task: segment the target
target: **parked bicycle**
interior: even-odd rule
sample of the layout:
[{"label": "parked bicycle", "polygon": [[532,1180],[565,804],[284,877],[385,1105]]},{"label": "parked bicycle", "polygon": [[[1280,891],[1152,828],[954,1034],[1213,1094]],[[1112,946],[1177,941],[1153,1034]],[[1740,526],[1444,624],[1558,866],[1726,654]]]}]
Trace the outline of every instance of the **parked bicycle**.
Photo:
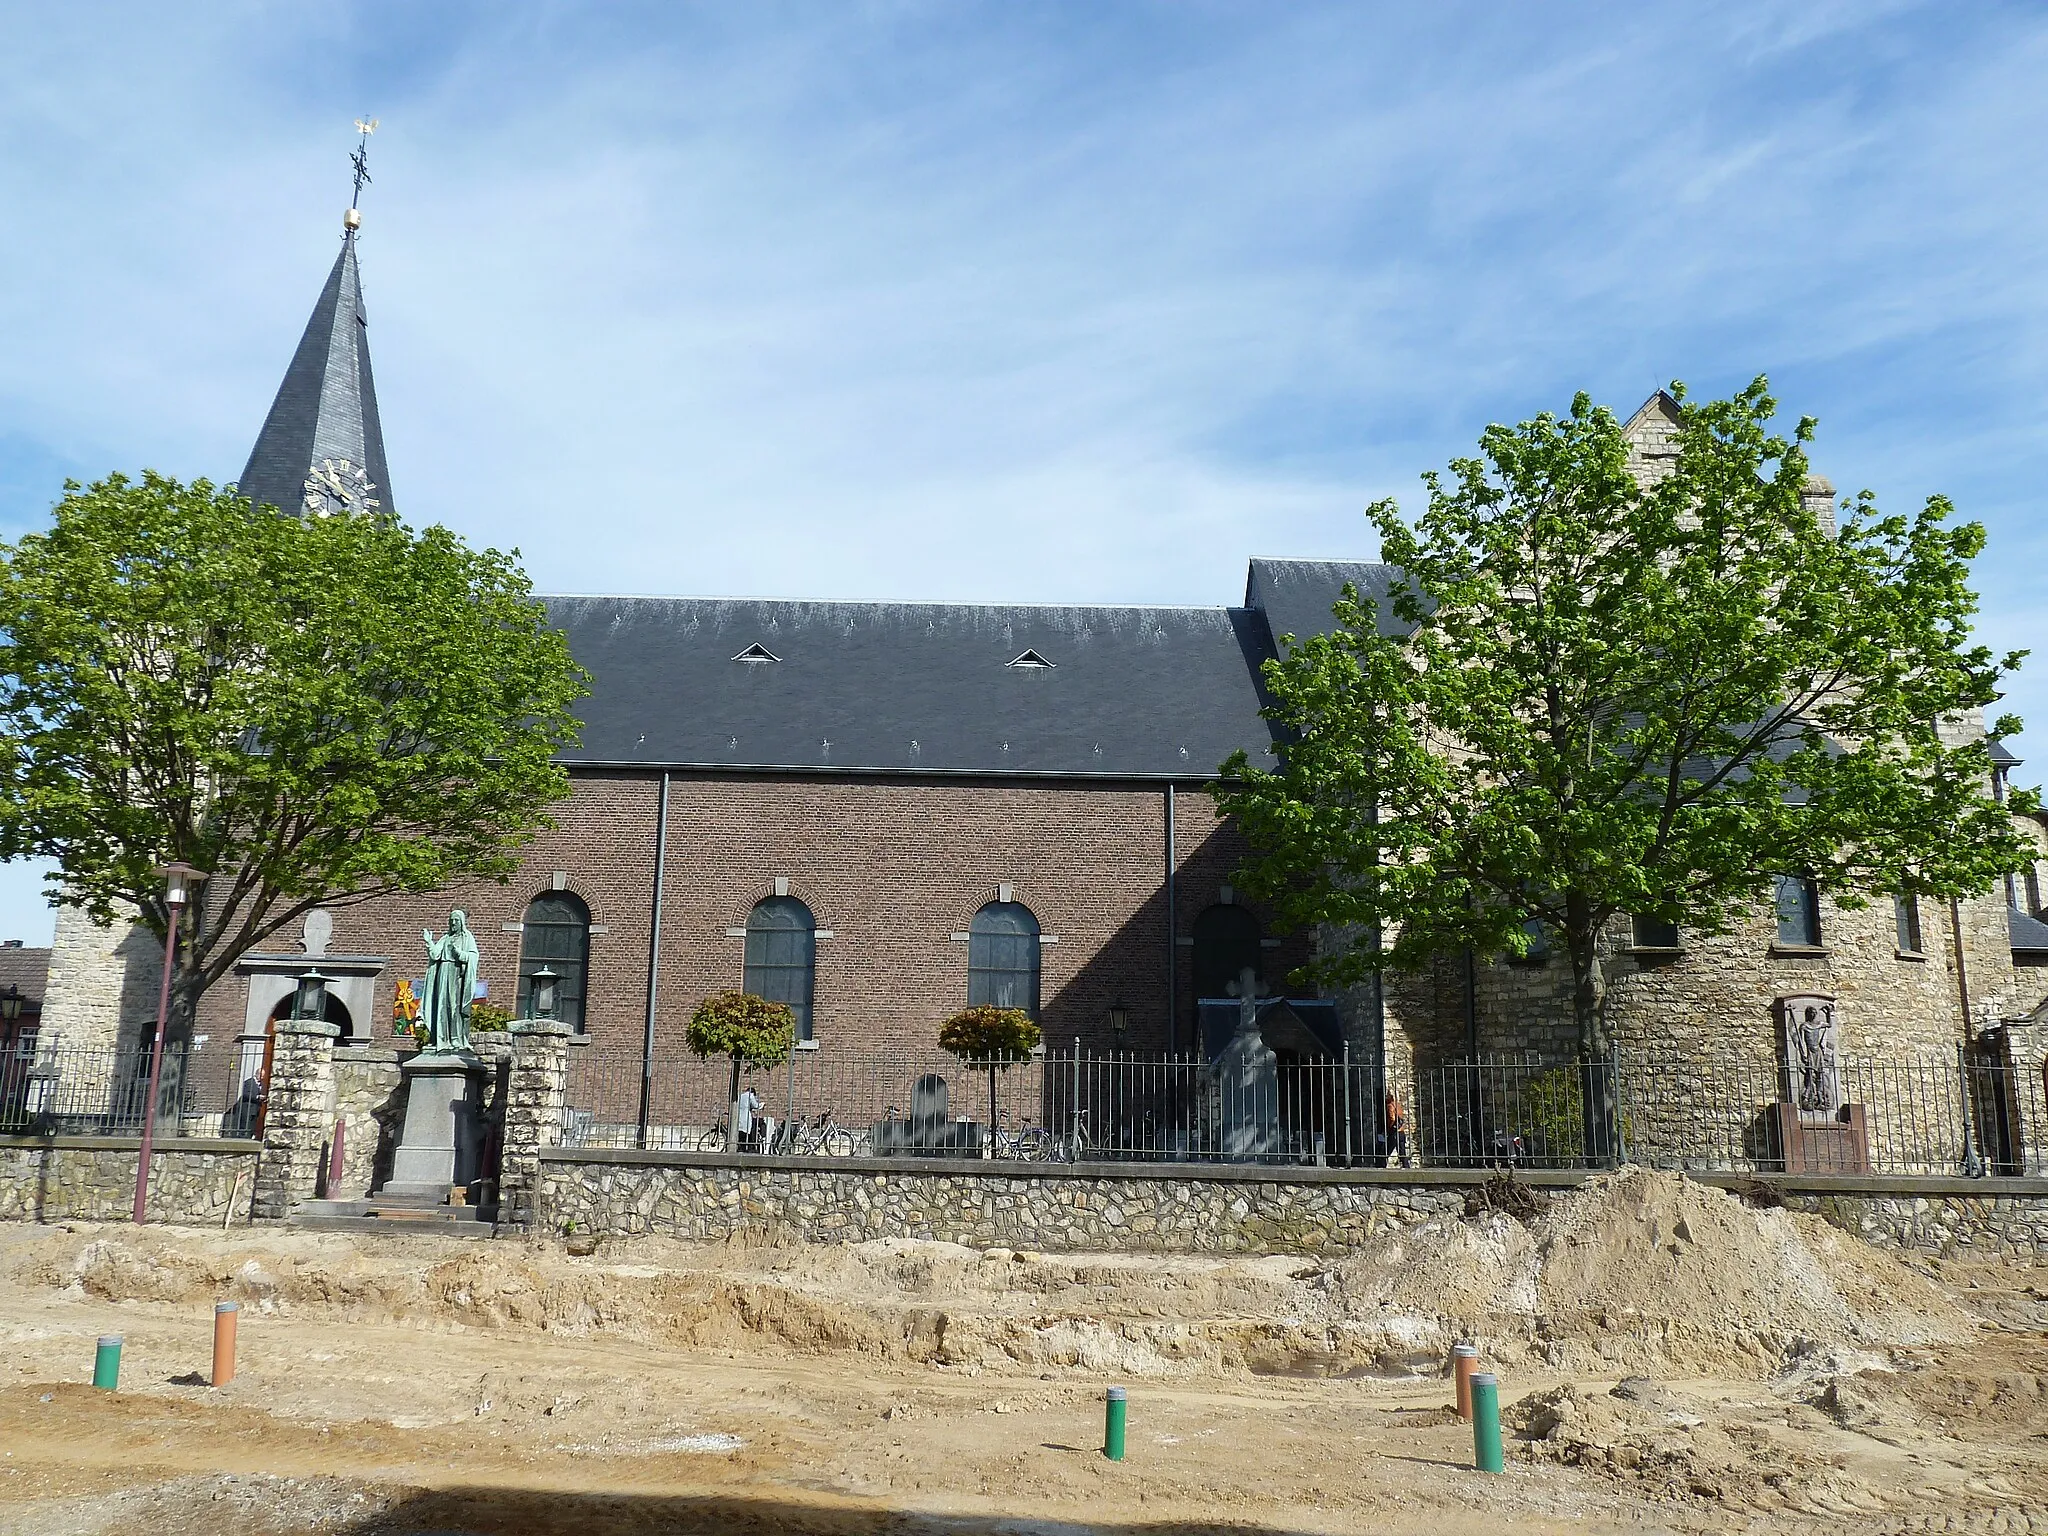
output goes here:
[{"label": "parked bicycle", "polygon": [[1048,1137],[1043,1145],[1041,1160],[1059,1163],[1077,1163],[1087,1161],[1094,1145],[1088,1127],[1088,1109],[1079,1109],[1072,1114],[1068,1131],[1056,1137]]},{"label": "parked bicycle", "polygon": [[775,1150],[784,1155],[806,1156],[817,1155],[840,1157],[853,1155],[856,1145],[855,1133],[838,1123],[833,1110],[829,1106],[805,1124],[792,1123],[785,1127],[778,1140]]},{"label": "parked bicycle", "polygon": [[1006,1128],[1000,1124],[993,1128],[990,1139],[990,1154],[993,1159],[1017,1161],[1043,1161],[1046,1157],[1049,1138],[1043,1127],[1028,1122],[1012,1128]]}]

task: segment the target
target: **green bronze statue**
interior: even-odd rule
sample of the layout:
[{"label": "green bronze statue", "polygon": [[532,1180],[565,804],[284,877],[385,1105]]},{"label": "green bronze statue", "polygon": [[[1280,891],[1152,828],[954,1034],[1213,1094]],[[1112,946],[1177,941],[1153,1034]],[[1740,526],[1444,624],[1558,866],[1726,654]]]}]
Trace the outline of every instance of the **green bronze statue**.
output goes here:
[{"label": "green bronze statue", "polygon": [[425,1051],[429,1054],[461,1054],[470,1051],[470,1019],[480,961],[478,946],[467,925],[466,914],[458,909],[450,912],[446,934],[438,937],[422,929],[429,961],[424,1000],[429,1036]]}]

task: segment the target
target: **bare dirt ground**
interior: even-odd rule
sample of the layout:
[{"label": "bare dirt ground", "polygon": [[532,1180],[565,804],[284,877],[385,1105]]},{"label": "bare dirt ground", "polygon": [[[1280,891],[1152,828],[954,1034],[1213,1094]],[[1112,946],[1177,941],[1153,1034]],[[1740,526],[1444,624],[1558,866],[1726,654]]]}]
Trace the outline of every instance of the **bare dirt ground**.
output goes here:
[{"label": "bare dirt ground", "polygon": [[[2048,1268],[1891,1259],[1819,1223],[1660,1175],[1629,1172],[1562,1199],[1526,1222],[1496,1214],[1439,1223],[1328,1261],[1054,1256],[909,1241],[829,1247],[614,1243],[583,1259],[553,1243],[107,1226],[0,1229],[0,1533],[183,1536],[189,1533],[664,1532],[1097,1532],[2004,1531],[2048,1531]],[[1501,1376],[1512,1436],[1506,1475],[1478,1475],[1440,1373],[1450,1341],[1471,1335]],[[243,1302],[239,1376],[223,1391],[204,1385],[215,1300]],[[1130,1389],[1130,1457],[1117,1465],[1100,1456],[1103,1386]],[[90,1389],[93,1341],[107,1331],[127,1337],[120,1392]]]}]

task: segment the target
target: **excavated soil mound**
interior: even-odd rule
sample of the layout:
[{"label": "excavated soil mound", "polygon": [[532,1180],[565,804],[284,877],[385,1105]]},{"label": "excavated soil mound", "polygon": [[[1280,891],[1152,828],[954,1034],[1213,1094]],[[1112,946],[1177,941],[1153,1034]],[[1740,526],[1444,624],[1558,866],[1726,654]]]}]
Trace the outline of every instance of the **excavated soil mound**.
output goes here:
[{"label": "excavated soil mound", "polygon": [[1596,1179],[1555,1204],[1536,1228],[1539,1338],[1563,1347],[1551,1353],[1570,1357],[1590,1343],[1601,1358],[1637,1366],[1665,1359],[1700,1366],[1773,1368],[1793,1351],[1814,1345],[1901,1346],[1960,1343],[1974,1336],[1978,1325],[1936,1286],[1891,1258],[1815,1218],[1781,1209],[1756,1209],[1725,1193],[1670,1174],[1634,1169]]},{"label": "excavated soil mound", "polygon": [[623,1336],[689,1347],[773,1347],[797,1353],[844,1352],[905,1363],[1107,1371],[1136,1376],[1266,1373],[1325,1376],[1434,1374],[1455,1338],[1478,1337],[1491,1359],[1577,1370],[1770,1375],[1819,1348],[1872,1350],[1963,1342],[1979,1327],[1930,1281],[1816,1219],[1743,1201],[1672,1175],[1635,1169],[1596,1179],[1556,1200],[1529,1225],[1499,1213],[1434,1221],[1370,1243],[1338,1262],[1269,1257],[1053,1256],[912,1240],[809,1246],[686,1245],[649,1238],[609,1244],[594,1258],[570,1258],[557,1246],[263,1231],[224,1235],[117,1228],[20,1243],[3,1262],[16,1281],[117,1300],[183,1304],[230,1296],[262,1309],[450,1326]]},{"label": "excavated soil mound", "polygon": [[1351,1318],[1372,1318],[1420,1348],[1445,1348],[1456,1336],[1477,1336],[1493,1359],[1532,1356],[1560,1369],[1773,1374],[1794,1356],[1825,1344],[1869,1348],[1959,1343],[1973,1336],[1978,1324],[1928,1279],[1813,1216],[1752,1206],[1728,1194],[1672,1174],[1634,1168],[1594,1179],[1558,1199],[1528,1226],[1497,1213],[1428,1227],[1368,1248],[1338,1267]]}]

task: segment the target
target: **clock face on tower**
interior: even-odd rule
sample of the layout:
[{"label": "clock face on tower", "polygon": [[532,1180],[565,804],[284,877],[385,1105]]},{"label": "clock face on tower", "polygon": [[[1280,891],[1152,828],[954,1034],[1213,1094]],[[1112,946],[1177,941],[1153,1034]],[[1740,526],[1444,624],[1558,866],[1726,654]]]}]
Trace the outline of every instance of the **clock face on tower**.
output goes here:
[{"label": "clock face on tower", "polygon": [[376,488],[362,468],[345,459],[324,459],[313,466],[304,483],[304,510],[309,516],[324,517],[343,512],[360,513],[375,510],[380,504],[375,498]]}]

